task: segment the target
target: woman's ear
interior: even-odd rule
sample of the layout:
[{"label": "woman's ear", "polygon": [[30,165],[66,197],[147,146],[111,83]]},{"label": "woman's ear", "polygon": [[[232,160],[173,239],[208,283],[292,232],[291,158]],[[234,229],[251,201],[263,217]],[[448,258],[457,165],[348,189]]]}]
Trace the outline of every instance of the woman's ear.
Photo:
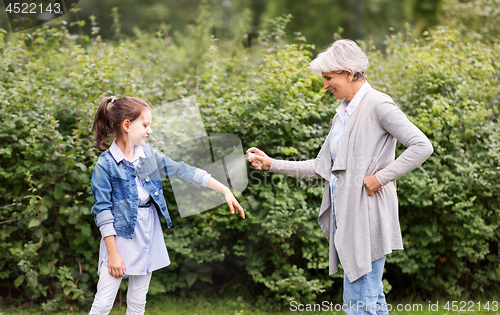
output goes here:
[{"label": "woman's ear", "polygon": [[347,77],[347,81],[350,82],[354,79],[354,75],[350,72],[349,71],[345,71]]},{"label": "woman's ear", "polygon": [[126,119],[122,122],[122,129],[126,132],[128,133],[131,122],[130,120]]}]

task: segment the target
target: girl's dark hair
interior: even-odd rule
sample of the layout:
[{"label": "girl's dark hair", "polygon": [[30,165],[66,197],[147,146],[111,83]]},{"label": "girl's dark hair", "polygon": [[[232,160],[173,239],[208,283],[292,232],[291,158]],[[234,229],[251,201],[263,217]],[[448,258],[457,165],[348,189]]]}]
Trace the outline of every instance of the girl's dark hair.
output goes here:
[{"label": "girl's dark hair", "polygon": [[127,119],[133,121],[139,117],[144,109],[152,110],[149,103],[141,99],[134,97],[125,97],[127,96],[118,98],[108,97],[103,98],[99,106],[95,115],[92,130],[96,135],[91,139],[96,142],[97,148],[101,151],[105,151],[110,144],[107,140],[109,140],[110,135],[114,135],[119,138],[121,134],[121,129],[120,127],[123,121]]}]

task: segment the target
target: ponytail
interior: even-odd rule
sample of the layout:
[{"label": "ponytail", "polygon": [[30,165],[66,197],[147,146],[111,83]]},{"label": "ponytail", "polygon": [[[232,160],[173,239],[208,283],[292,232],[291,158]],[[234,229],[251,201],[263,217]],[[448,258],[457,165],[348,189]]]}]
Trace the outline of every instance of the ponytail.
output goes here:
[{"label": "ponytail", "polygon": [[92,130],[95,134],[92,140],[96,142],[97,148],[101,151],[105,151],[110,144],[108,141],[111,135],[118,137],[121,135],[121,131],[120,127],[123,121],[127,119],[132,121],[139,117],[142,111],[145,109],[151,110],[151,106],[145,101],[141,99],[133,97],[125,97],[117,98],[113,97],[104,97],[99,106],[95,115]]},{"label": "ponytail", "polygon": [[109,135],[113,133],[113,127],[108,116],[108,107],[110,102],[115,99],[111,97],[105,97],[101,102],[98,108],[94,118],[94,123],[92,129],[93,132],[95,132],[95,136],[91,139],[96,142],[97,148],[101,151],[105,151],[106,149],[105,145],[108,146],[110,145],[105,141],[108,139]]}]

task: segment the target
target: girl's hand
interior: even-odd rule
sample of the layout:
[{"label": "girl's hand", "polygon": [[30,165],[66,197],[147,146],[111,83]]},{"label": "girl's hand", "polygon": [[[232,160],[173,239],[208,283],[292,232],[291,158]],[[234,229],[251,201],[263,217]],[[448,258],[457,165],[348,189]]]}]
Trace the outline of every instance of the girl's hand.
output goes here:
[{"label": "girl's hand", "polygon": [[248,153],[248,157],[247,158],[249,162],[251,162],[252,166],[253,166],[259,170],[262,169],[269,171],[271,163],[271,159],[261,150],[257,148],[253,147],[247,150],[246,153]]},{"label": "girl's hand", "polygon": [[229,206],[231,213],[235,214],[235,207],[236,209],[236,213],[238,213],[239,212],[242,218],[245,219],[244,211],[234,196],[228,188],[216,180],[215,178],[211,177],[208,183],[207,187],[213,190],[217,191],[221,193],[225,196],[226,201]]},{"label": "girl's hand", "polygon": [[379,191],[381,190],[381,186],[377,179],[375,175],[378,172],[375,172],[374,175],[368,176],[364,178],[364,185],[367,187],[368,191],[368,195],[370,196],[374,195],[374,193]]},{"label": "girl's hand", "polygon": [[108,253],[108,271],[110,275],[119,278],[123,277],[125,273],[125,265],[123,260],[121,256],[118,251],[114,251],[116,252],[112,252]]},{"label": "girl's hand", "polygon": [[123,260],[119,253],[116,243],[114,235],[111,235],[104,238],[104,239],[108,253],[108,271],[110,275],[118,278],[122,277],[125,273],[125,265]]},{"label": "girl's hand", "polygon": [[229,189],[227,189],[227,190],[224,194],[227,204],[228,204],[232,214],[236,213],[235,212],[235,208],[237,213],[239,212],[241,217],[244,219],[245,219],[244,211],[243,209]]}]

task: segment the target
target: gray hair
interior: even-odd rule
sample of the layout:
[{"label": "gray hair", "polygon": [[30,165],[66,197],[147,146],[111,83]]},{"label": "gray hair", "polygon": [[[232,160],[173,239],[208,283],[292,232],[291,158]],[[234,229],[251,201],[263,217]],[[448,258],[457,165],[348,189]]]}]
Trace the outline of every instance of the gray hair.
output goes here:
[{"label": "gray hair", "polygon": [[354,81],[362,80],[366,80],[366,71],[369,64],[367,56],[359,46],[352,40],[343,39],[335,41],[326,51],[319,54],[308,66],[315,75],[322,76],[322,73],[328,73],[330,72],[341,73],[345,71],[349,72],[354,75]]}]

